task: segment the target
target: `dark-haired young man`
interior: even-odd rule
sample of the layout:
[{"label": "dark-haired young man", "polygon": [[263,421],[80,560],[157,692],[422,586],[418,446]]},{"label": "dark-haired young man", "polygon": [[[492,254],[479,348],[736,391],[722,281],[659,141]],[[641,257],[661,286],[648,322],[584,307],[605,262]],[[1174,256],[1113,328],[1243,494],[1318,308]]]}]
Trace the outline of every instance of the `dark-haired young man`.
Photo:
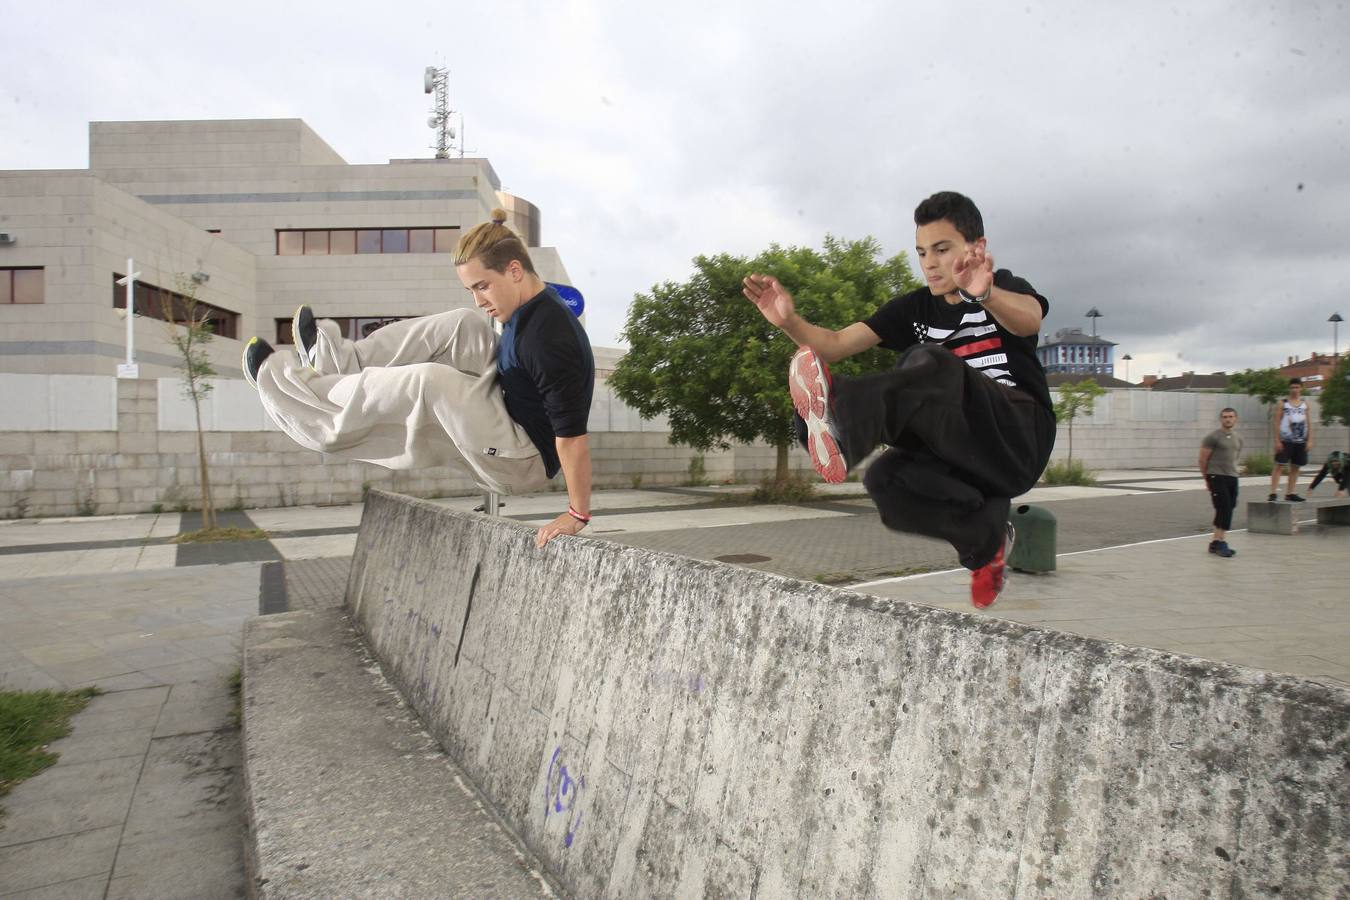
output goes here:
[{"label": "dark-haired young man", "polygon": [[1206,436],[1202,441],[1198,462],[1215,511],[1213,522],[1213,538],[1207,551],[1224,558],[1231,558],[1237,554],[1226,542],[1226,532],[1232,528],[1232,515],[1237,503],[1239,487],[1238,466],[1244,443],[1243,438],[1235,432],[1239,414],[1231,407],[1225,407],[1220,414],[1220,427]]},{"label": "dark-haired young man", "polygon": [[[979,211],[969,197],[945,191],[924,200],[915,211],[916,251],[929,287],[893,298],[867,319],[836,331],[812,325],[796,313],[792,295],[773,277],[753,273],[744,280],[744,293],[770,321],[801,346],[790,367],[789,385],[813,465],[828,482],[843,482],[849,470],[882,443],[888,448],[870,467],[863,482],[888,528],[945,539],[957,550],[961,563],[972,571],[971,600],[978,609],[991,605],[1002,589],[1013,534],[1007,520],[1011,498],[1035,485],[1053,449],[1056,426],[1045,377],[1035,353],[1038,331],[1049,304],[1029,283],[1006,270],[995,271]],[[901,354],[894,370],[857,379],[832,379],[826,365],[879,345]]]}]

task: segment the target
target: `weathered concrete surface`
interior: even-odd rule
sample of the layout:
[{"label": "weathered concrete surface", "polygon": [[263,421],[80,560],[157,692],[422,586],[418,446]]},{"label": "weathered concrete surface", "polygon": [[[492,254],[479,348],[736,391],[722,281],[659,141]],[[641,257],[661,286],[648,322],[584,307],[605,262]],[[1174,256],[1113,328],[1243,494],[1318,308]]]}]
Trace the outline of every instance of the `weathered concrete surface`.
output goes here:
[{"label": "weathered concrete surface", "polygon": [[348,587],[348,605],[390,675],[443,745],[569,891],[583,897],[1257,897],[1341,897],[1350,881],[1350,693],[1311,682],[1027,627],[988,617],[895,603],[761,573],[582,539],[564,539],[536,551],[531,530],[512,522],[453,513],[421,501],[371,492]]},{"label": "weathered concrete surface", "polygon": [[383,678],[340,608],[253,618],[246,624],[244,693],[245,779],[250,811],[250,884],[252,896],[271,898],[437,897],[441,898],[556,897],[540,867],[491,814],[453,763],[447,759]]},{"label": "weathered concrete surface", "polygon": [[1318,524],[1328,525],[1350,525],[1350,497],[1336,499],[1310,500],[1301,503],[1254,501],[1248,502],[1248,530],[1254,533],[1280,534],[1291,535],[1295,533],[1295,523],[1309,512],[1316,510]]}]

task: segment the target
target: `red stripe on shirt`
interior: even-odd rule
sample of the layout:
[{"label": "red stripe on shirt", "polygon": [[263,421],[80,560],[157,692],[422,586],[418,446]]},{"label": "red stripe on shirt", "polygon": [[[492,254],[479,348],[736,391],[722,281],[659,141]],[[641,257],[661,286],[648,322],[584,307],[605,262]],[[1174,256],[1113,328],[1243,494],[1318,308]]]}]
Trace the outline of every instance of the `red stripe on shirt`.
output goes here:
[{"label": "red stripe on shirt", "polygon": [[953,348],[952,352],[956,355],[963,358],[974,354],[996,349],[1001,348],[1001,338],[995,337],[990,339]]}]

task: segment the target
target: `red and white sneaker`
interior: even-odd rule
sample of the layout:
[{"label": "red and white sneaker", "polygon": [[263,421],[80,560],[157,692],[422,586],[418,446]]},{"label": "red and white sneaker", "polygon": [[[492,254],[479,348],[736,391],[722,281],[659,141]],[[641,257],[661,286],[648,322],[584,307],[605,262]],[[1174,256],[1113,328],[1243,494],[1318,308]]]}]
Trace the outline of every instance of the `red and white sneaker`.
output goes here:
[{"label": "red and white sneaker", "polygon": [[1012,551],[1015,539],[1015,530],[1010,523],[1007,527],[1006,540],[993,559],[987,564],[973,571],[971,582],[971,602],[976,608],[984,609],[992,605],[1005,587],[1007,579],[1006,562]]},{"label": "red and white sneaker", "polygon": [[811,348],[802,348],[793,356],[789,369],[789,390],[796,410],[807,425],[807,448],[813,466],[825,481],[832,483],[843,483],[847,476],[847,466],[840,445],[840,438],[830,419],[830,394],[832,379],[825,363]]}]

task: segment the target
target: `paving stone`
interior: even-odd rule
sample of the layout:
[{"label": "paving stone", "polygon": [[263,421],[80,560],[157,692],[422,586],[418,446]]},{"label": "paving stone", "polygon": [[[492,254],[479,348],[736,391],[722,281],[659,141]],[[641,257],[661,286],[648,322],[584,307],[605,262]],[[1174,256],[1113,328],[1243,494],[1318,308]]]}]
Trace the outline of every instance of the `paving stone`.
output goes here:
[{"label": "paving stone", "polygon": [[55,885],[89,876],[109,873],[112,869],[121,833],[121,825],[103,828],[0,848],[0,883],[7,890],[18,891]]}]

